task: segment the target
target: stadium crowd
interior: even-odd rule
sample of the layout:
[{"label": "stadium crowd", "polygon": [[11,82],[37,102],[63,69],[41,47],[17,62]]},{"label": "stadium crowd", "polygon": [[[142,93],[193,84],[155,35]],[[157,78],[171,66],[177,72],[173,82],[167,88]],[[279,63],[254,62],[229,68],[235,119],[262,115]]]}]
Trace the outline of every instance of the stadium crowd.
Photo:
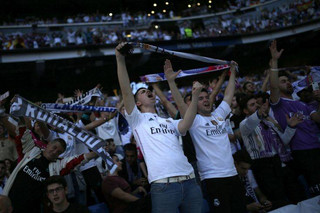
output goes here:
[{"label": "stadium crowd", "polygon": [[[148,13],[140,11],[133,14],[127,11],[117,14],[110,13],[111,11],[107,14],[102,14],[98,12],[94,14],[79,14],[72,16],[65,17],[60,19],[56,17],[44,19],[45,18],[31,17],[17,18],[13,20],[8,20],[1,23],[2,26],[23,25],[29,25],[58,24],[62,24],[83,23],[102,22],[119,21],[123,21],[125,26],[133,26],[136,24],[141,24],[146,23],[151,20],[160,19],[175,18],[174,12],[175,11],[171,10],[167,12],[157,12],[156,14]],[[229,0],[220,5],[218,5],[210,9],[210,12],[221,12],[243,8],[261,4],[269,0]],[[190,8],[186,10],[181,12],[183,14],[182,17],[191,16],[196,14],[199,15],[207,14],[209,12],[206,5],[200,7],[194,3]],[[170,5],[169,1],[167,5]]]},{"label": "stadium crowd", "polygon": [[[0,109],[0,202],[3,207],[15,212],[23,212],[27,209],[31,212],[89,212],[88,207],[105,202],[110,212],[178,212],[203,212],[204,198],[211,212],[265,212],[290,204],[295,204],[305,199],[320,195],[320,112],[319,67],[307,67],[302,71],[295,73],[278,68],[278,62],[284,50],[278,50],[276,40],[269,46],[271,57],[268,70],[261,76],[246,76],[237,80],[236,62],[232,61],[228,70],[222,71],[219,77],[206,83],[193,82],[192,87],[179,89],[174,81],[180,72],[174,72],[170,60],[165,60],[163,69],[171,93],[162,91],[156,82],[144,87],[131,88],[124,57],[130,57],[130,46],[122,41],[115,49],[118,77],[121,95],[110,100],[98,84],[94,90],[98,95],[89,92],[85,93],[77,89],[74,98],[66,98],[60,93],[55,103],[62,104],[80,102],[89,106],[113,106],[118,109],[113,112],[80,112],[75,109],[68,112],[58,111],[59,122],[52,122],[47,119],[32,106],[25,106],[15,98],[11,100],[11,112],[25,108],[27,116],[21,116],[6,114],[5,103],[9,97],[1,96]],[[100,137],[103,143],[84,142],[86,137]],[[318,87],[307,81],[311,79],[317,83]],[[66,130],[73,125],[75,126],[73,131]],[[101,153],[111,157],[106,160]],[[97,144],[102,147],[95,148]]]},{"label": "stadium crowd", "polygon": [[[215,37],[230,35],[237,35],[248,34],[258,32],[263,32],[293,26],[311,21],[319,18],[320,14],[319,0],[304,2],[296,1],[292,4],[288,5],[284,5],[275,9],[264,9],[256,13],[252,16],[231,14],[210,18],[211,21],[206,20],[202,26],[195,24],[191,21],[177,22],[176,30],[166,29],[166,24],[157,25],[143,29],[125,30],[127,29],[112,29],[104,27],[78,27],[50,32],[38,32],[37,30],[27,33],[16,32],[14,33],[0,33],[0,45],[2,50],[22,49],[26,48],[33,49],[55,47],[92,45],[115,44],[123,40],[130,41],[138,41],[142,42],[176,40],[183,39]],[[133,25],[134,19],[131,18],[124,22],[125,26]]]}]

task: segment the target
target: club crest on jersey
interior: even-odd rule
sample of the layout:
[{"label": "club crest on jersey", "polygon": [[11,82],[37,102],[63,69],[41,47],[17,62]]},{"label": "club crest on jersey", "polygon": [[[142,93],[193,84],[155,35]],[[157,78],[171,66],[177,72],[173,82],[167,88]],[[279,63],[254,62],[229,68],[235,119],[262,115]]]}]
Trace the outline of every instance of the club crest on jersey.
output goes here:
[{"label": "club crest on jersey", "polygon": [[215,120],[211,120],[211,123],[214,125],[218,125],[218,124]]},{"label": "club crest on jersey", "polygon": [[171,121],[170,120],[166,120],[166,122],[171,123]]},{"label": "club crest on jersey", "polygon": [[224,119],[220,117],[218,117],[218,118],[219,121],[223,121]]}]

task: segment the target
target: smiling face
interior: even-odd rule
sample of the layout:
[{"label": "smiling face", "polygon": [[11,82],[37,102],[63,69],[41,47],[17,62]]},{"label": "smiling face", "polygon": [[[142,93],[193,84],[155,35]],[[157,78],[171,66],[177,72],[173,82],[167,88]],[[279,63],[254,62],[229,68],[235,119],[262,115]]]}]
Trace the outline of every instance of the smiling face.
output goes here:
[{"label": "smiling face", "polygon": [[51,161],[55,161],[65,150],[61,143],[56,141],[52,141],[50,142],[49,142],[46,148],[43,152],[44,157],[48,160]]},{"label": "smiling face", "polygon": [[54,183],[47,186],[47,194],[48,198],[52,203],[54,205],[58,205],[64,203],[66,200],[67,188],[63,187],[62,185],[57,183]]},{"label": "smiling face", "polygon": [[201,115],[207,116],[210,115],[211,111],[209,100],[209,94],[207,92],[203,91],[199,94],[197,107],[198,109],[198,113]]}]

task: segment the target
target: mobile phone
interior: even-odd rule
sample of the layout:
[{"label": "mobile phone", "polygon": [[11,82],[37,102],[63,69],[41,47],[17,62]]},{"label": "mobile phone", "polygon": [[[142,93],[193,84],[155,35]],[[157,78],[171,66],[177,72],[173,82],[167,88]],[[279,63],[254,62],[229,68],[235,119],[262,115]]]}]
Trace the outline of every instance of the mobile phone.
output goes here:
[{"label": "mobile phone", "polygon": [[313,82],[312,85],[313,91],[318,90],[319,90],[319,83],[317,82]]}]

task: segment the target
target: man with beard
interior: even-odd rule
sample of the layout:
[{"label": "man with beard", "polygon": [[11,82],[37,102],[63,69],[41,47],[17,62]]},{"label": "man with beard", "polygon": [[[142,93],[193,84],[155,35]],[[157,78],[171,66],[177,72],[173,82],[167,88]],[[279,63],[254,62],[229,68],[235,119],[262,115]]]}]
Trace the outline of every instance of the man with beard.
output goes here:
[{"label": "man with beard", "polygon": [[303,122],[297,125],[295,134],[289,143],[292,151],[292,155],[297,165],[297,167],[305,177],[309,186],[309,189],[312,195],[320,195],[320,145],[318,137],[319,129],[316,123],[320,123],[320,112],[312,109],[302,102],[298,101],[294,101],[292,96],[293,88],[287,76],[279,75],[278,70],[278,60],[284,50],[278,51],[276,41],[273,41],[270,46],[270,50],[272,58],[271,62],[270,85],[270,96],[271,106],[274,113],[274,116],[280,125],[282,129],[286,128],[288,124],[285,116],[293,117],[297,113],[303,114]]}]

